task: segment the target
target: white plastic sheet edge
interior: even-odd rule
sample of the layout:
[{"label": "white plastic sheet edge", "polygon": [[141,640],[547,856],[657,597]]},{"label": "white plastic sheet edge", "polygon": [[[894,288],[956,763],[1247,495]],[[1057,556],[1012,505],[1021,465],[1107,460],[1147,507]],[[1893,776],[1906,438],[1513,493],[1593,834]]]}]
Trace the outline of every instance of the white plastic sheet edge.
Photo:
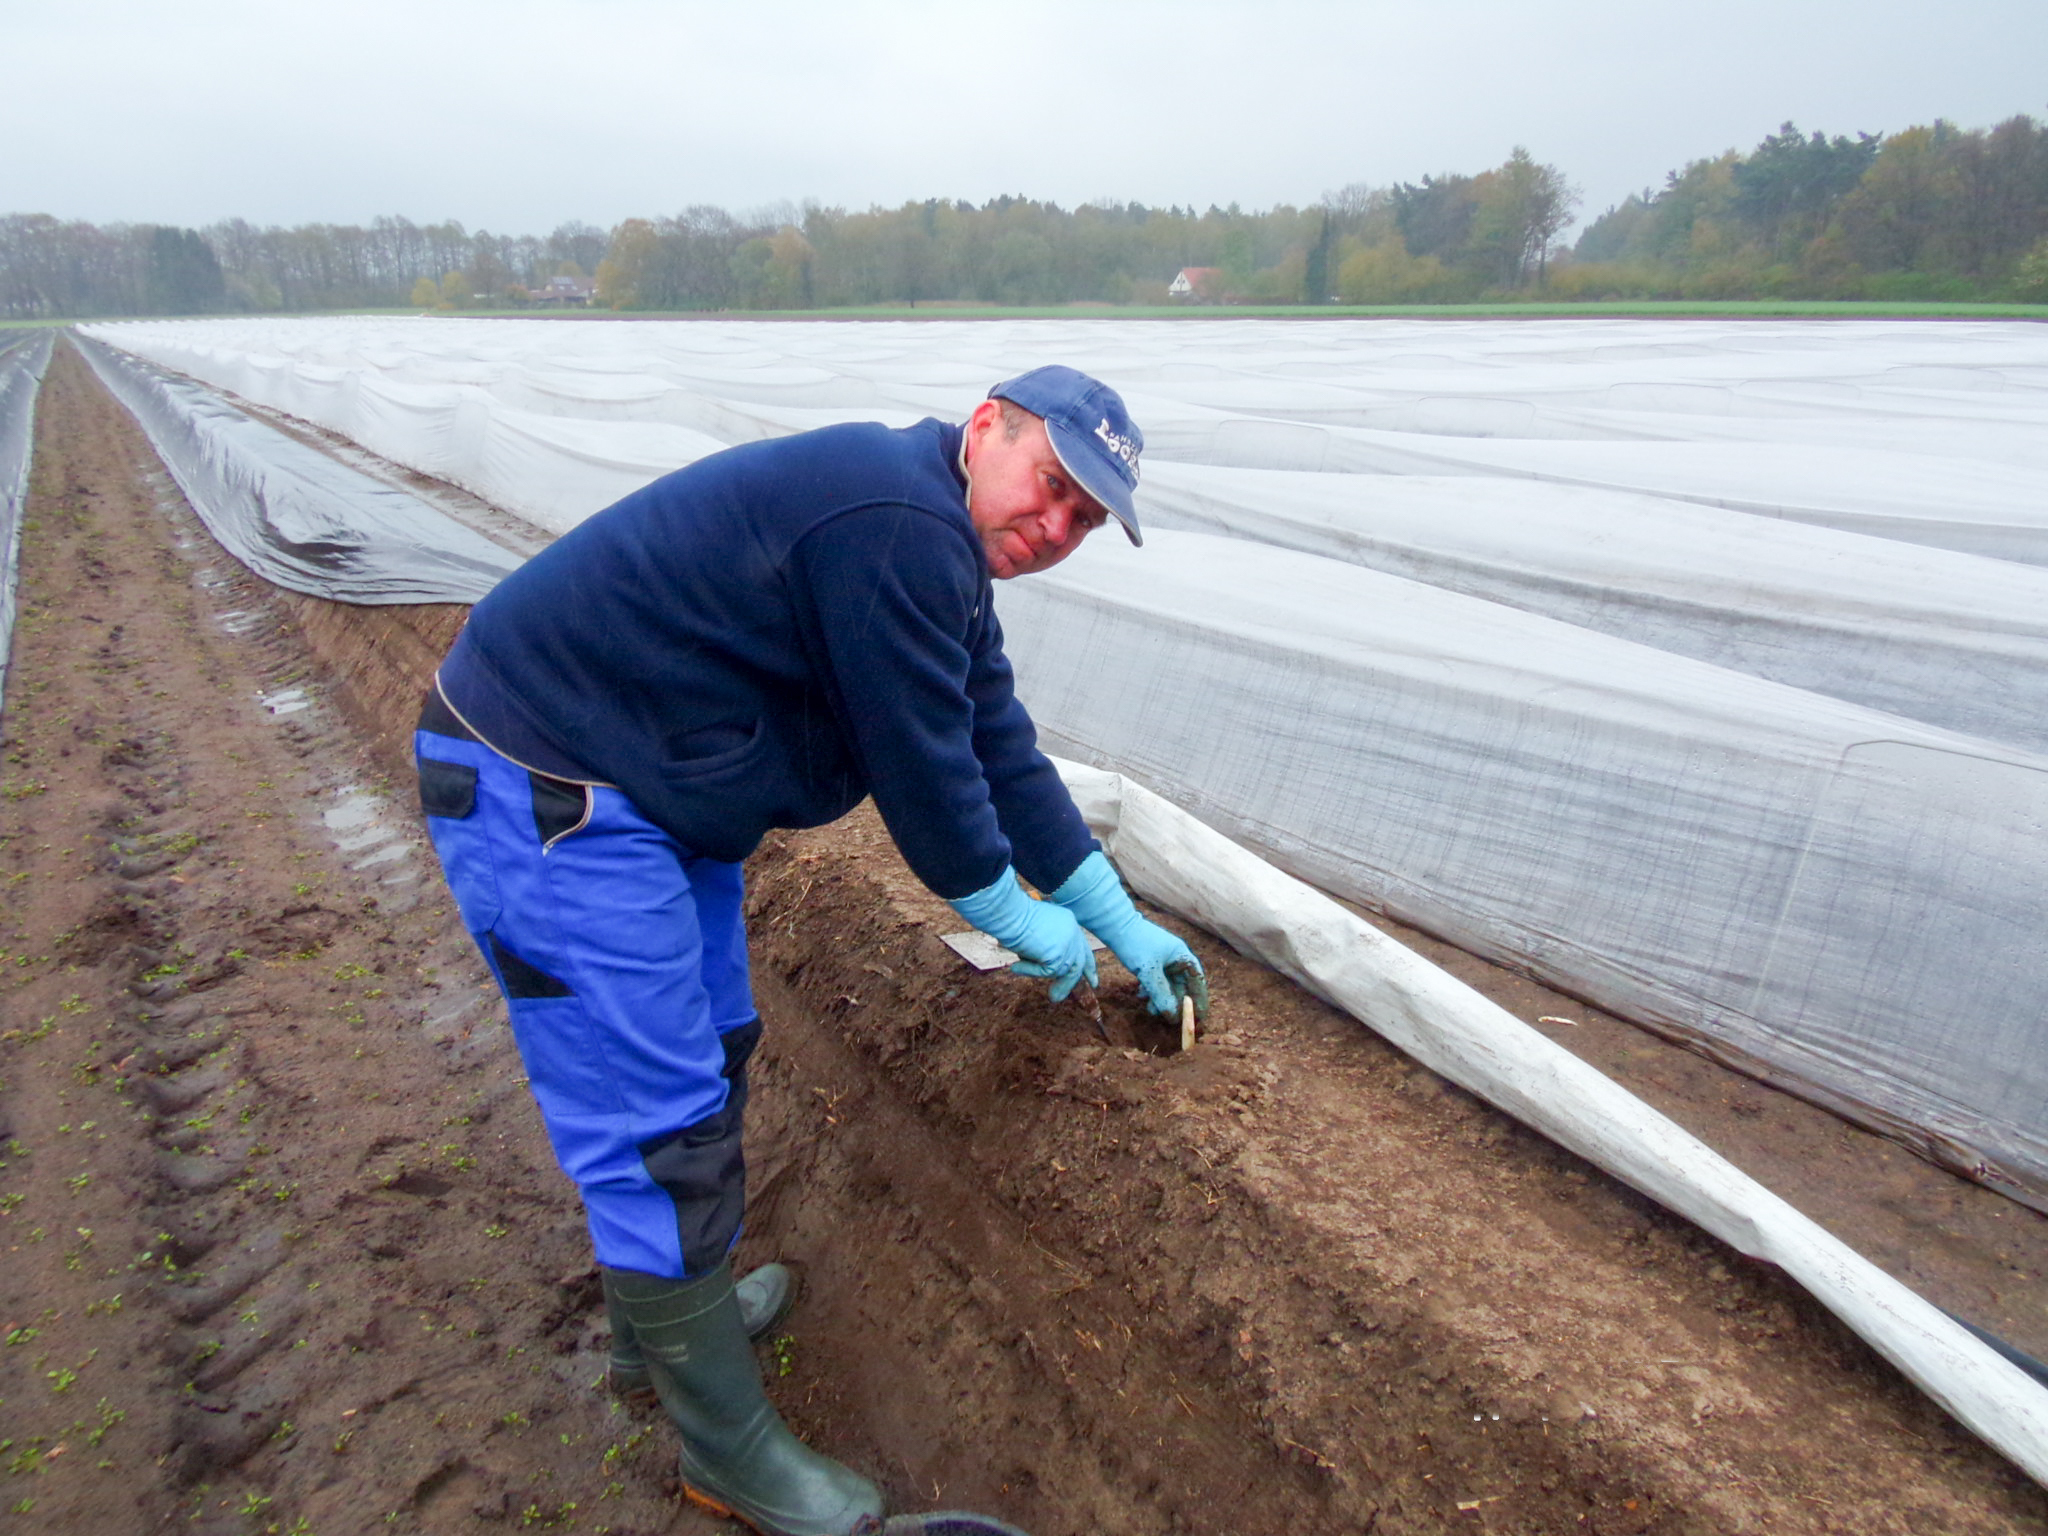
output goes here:
[{"label": "white plastic sheet edge", "polygon": [[54,333],[46,330],[39,335],[0,348],[0,712],[4,712],[4,702],[16,608],[20,533],[25,510],[33,435],[34,410],[41,379],[54,347]]},{"label": "white plastic sheet edge", "polygon": [[211,535],[233,559],[273,585],[319,598],[365,605],[441,602],[474,603],[520,563],[521,558],[407,493],[372,479],[238,408],[209,386],[169,373],[87,335],[75,343],[104,386],[130,413]]},{"label": "white plastic sheet edge", "polygon": [[1473,990],[1300,881],[1278,870],[1155,793],[1121,775],[1053,758],[1078,807],[1133,890],[1193,921],[1355,1016],[1410,1057],[1536,1129],[1749,1256],[1776,1264],[1954,1416],[2044,1486],[2048,1486],[2048,1391],[1942,1313],[1645,1103]]}]

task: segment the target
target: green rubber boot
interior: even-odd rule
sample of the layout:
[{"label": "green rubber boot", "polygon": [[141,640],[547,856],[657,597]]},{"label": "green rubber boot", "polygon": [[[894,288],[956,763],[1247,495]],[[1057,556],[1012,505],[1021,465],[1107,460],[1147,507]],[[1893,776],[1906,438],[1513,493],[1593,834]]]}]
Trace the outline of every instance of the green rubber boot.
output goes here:
[{"label": "green rubber boot", "polygon": [[[615,1296],[610,1271],[601,1271],[611,1338],[606,1384],[611,1395],[636,1407],[652,1406],[657,1397],[629,1319]],[[795,1272],[781,1263],[771,1263],[755,1268],[735,1283],[745,1333],[750,1341],[759,1342],[786,1318],[796,1302],[800,1288]]]},{"label": "green rubber boot", "polygon": [[636,1339],[658,1397],[681,1435],[680,1477],[693,1500],[716,1512],[744,1520],[766,1536],[848,1536],[877,1524],[884,1508],[879,1488],[849,1469],[807,1448],[790,1432],[764,1394],[760,1370],[748,1340],[728,1261],[704,1279],[681,1282],[629,1271],[604,1270],[605,1286]]}]

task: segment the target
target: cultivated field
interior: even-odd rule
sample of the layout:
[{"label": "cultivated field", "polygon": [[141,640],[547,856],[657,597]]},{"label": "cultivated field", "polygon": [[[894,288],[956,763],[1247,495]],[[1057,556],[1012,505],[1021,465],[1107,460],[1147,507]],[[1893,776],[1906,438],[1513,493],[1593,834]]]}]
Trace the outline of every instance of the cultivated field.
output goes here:
[{"label": "cultivated field", "polygon": [[[798,1262],[806,1297],[764,1358],[791,1421],[912,1507],[981,1507],[1037,1532],[2009,1532],[2048,1527],[2048,1500],[1787,1283],[1433,1076],[1272,973],[1197,935],[1218,1001],[1209,1039],[1185,1055],[1140,1019],[1127,980],[1104,978],[1112,1044],[1028,984],[965,972],[936,936],[956,924],[909,876],[865,810],[833,829],[773,838],[750,866],[757,983],[768,1022],[750,1124],[751,1215],[742,1257]],[[550,1528],[647,1532],[717,1528],[676,1503],[668,1427],[625,1414],[601,1392],[604,1319],[574,1199],[553,1165],[497,1004],[416,831],[404,760],[419,687],[462,618],[453,606],[346,608],[261,585],[214,547],[142,436],[65,343],[41,395],[0,780],[6,1013],[0,1033],[4,1495],[23,1529],[333,1532]],[[1388,922],[1426,952],[1689,1127],[1925,1293],[2041,1354],[2045,1223],[2022,1206],[1554,991]],[[441,477],[381,470],[482,523],[490,512]],[[939,379],[889,408],[915,414],[978,389]],[[802,400],[752,404],[762,422],[852,405]]]}]

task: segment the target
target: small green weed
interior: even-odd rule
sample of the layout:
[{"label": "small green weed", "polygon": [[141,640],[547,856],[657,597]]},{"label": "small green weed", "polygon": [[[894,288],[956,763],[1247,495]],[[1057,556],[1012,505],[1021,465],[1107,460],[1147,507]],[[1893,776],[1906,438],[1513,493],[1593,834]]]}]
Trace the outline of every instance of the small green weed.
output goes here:
[{"label": "small green weed", "polygon": [[99,1426],[88,1433],[88,1443],[94,1447],[98,1447],[110,1431],[125,1419],[125,1410],[114,1409],[106,1398],[101,1398],[96,1406],[100,1419]]}]

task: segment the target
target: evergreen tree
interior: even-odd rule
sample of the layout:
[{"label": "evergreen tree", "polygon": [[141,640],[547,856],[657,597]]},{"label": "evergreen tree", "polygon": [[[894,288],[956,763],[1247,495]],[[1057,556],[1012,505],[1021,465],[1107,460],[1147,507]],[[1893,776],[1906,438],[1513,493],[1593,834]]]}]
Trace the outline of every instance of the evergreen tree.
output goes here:
[{"label": "evergreen tree", "polygon": [[155,314],[184,315],[215,312],[225,308],[226,284],[219,261],[206,241],[194,230],[158,226],[149,229],[144,290],[146,308]]}]

